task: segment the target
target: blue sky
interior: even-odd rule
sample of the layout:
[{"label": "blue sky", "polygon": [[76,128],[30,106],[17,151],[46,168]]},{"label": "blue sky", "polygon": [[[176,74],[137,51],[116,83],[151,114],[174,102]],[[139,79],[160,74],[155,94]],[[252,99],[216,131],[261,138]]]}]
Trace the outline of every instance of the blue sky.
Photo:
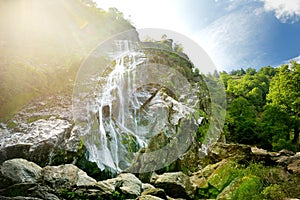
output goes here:
[{"label": "blue sky", "polygon": [[143,0],[96,0],[99,7],[106,9],[109,7],[115,7],[124,13],[125,18],[129,18],[138,29],[145,28],[159,28],[168,29],[182,34],[192,39],[200,45],[209,55],[219,70],[227,70],[251,67],[258,68],[269,65],[274,66],[289,62],[292,59],[300,61],[300,0],[153,0],[149,1]]}]

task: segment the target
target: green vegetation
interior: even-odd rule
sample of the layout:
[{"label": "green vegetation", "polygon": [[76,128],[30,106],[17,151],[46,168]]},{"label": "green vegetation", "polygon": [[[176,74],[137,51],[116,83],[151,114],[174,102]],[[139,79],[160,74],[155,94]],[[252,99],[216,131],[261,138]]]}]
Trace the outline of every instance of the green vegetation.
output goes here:
[{"label": "green vegetation", "polygon": [[278,166],[265,166],[259,163],[252,163],[247,166],[239,164],[234,161],[230,161],[222,164],[211,174],[206,177],[206,182],[198,189],[195,199],[216,199],[230,199],[234,200],[245,199],[270,199],[272,200],[283,199],[287,197],[298,197],[300,193],[294,187],[300,184],[300,177],[292,175]]},{"label": "green vegetation", "polygon": [[269,66],[261,68],[258,72],[251,68],[247,69],[246,71],[242,69],[233,71],[229,74],[225,72],[221,72],[221,78],[224,82],[226,89],[228,105],[225,127],[225,134],[228,141],[232,142],[255,145],[268,150],[278,151],[282,149],[287,149],[293,151],[299,150],[299,132],[300,120],[299,116],[300,110],[300,88],[299,84],[300,80],[300,63],[292,62],[289,64],[283,65],[279,68],[274,68]]},{"label": "green vegetation", "polygon": [[134,28],[123,16],[123,14],[114,8],[110,8],[107,12],[99,8],[95,7],[95,2],[88,0],[77,0],[63,1],[59,0],[47,1],[35,1],[33,6],[26,4],[20,0],[12,1],[0,1],[0,25],[1,29],[0,64],[0,121],[6,121],[13,117],[14,113],[32,100],[33,98],[50,94],[60,93],[64,95],[71,95],[73,85],[76,75],[81,63],[91,50],[101,42],[115,34]]}]

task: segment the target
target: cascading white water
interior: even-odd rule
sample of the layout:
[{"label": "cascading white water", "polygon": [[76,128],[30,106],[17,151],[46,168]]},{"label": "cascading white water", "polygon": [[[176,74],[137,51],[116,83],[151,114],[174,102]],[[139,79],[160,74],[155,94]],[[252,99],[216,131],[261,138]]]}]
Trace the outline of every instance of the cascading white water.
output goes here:
[{"label": "cascading white water", "polygon": [[[205,80],[200,73],[214,73],[216,70],[211,60],[204,51],[191,40],[177,33],[156,29],[137,30],[133,29],[114,36],[98,46],[91,52],[78,71],[73,93],[73,113],[78,132],[88,152],[88,159],[96,163],[101,170],[110,169],[115,171],[134,170],[130,172],[138,173],[154,171],[172,163],[186,152],[194,140],[194,135],[201,140],[201,154],[206,155],[220,136],[225,116],[225,104],[221,102],[226,100],[223,85],[210,80]],[[171,46],[163,41],[151,42],[140,42],[140,38],[147,36],[155,38],[166,31],[183,43],[185,50],[188,55],[174,51]],[[150,149],[152,143],[156,143],[161,135],[169,144]],[[203,130],[199,126],[203,120],[205,125]],[[139,165],[143,161],[144,168]],[[140,148],[148,146],[145,150]],[[203,111],[198,109],[203,107]]]},{"label": "cascading white water", "polygon": [[[130,97],[135,89],[135,70],[138,65],[145,61],[143,53],[132,51],[132,46],[133,44],[128,41],[117,41],[116,45],[118,48],[115,54],[119,54],[116,60],[112,70],[106,77],[102,77],[105,84],[99,84],[95,94],[94,105],[90,106],[93,110],[89,112],[89,119],[88,128],[84,138],[86,146],[89,152],[90,160],[94,160],[102,171],[105,167],[105,166],[115,170],[120,171],[129,165],[130,159],[132,159],[133,154],[139,147],[145,145],[143,141],[132,130],[128,129],[129,125],[129,121],[134,121],[135,116],[133,116],[129,109],[129,104],[132,103]],[[132,156],[128,154],[128,146],[135,146],[136,150],[130,149],[134,152],[129,152]]]},{"label": "cascading white water", "polygon": [[[149,63],[146,55],[135,46],[138,44],[125,40],[117,40],[110,55],[113,61],[102,74],[93,74],[90,79],[96,87],[90,94],[83,93],[86,104],[84,110],[83,116],[76,116],[82,123],[76,123],[80,126],[79,130],[89,154],[89,160],[96,162],[99,168],[103,170],[107,167],[119,172],[129,167],[132,163],[138,150],[142,147],[146,146],[153,136],[162,133],[171,138],[176,138],[176,131],[181,120],[192,114],[195,110],[197,105],[198,99],[186,78],[172,67],[159,64]],[[182,149],[186,150],[190,144],[182,144]]]}]

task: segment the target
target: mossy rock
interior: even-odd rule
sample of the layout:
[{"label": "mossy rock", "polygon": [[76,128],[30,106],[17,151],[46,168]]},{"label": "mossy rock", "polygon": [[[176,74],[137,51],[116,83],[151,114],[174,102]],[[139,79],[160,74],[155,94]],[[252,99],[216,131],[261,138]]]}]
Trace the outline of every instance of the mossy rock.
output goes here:
[{"label": "mossy rock", "polygon": [[[194,175],[194,184],[196,184],[198,188],[196,197],[199,199],[207,198],[211,198],[215,199],[220,193],[223,189],[230,185],[232,181],[236,179],[239,175],[240,173],[240,169],[238,168],[238,164],[237,164],[233,161],[227,160],[225,160],[215,165],[210,165],[211,169],[205,168],[204,172],[203,170],[199,171],[199,174],[197,173]],[[208,175],[206,181],[202,181],[197,184],[195,180],[205,180],[205,175]],[[205,172],[208,170],[210,172]]]},{"label": "mossy rock", "polygon": [[283,190],[283,189],[280,185],[276,184],[273,184],[269,186],[265,188],[263,188],[265,189],[261,192],[265,199],[280,200],[285,198],[286,196],[286,195]]},{"label": "mossy rock", "polygon": [[240,200],[238,199],[248,200],[258,199],[256,200],[262,199],[262,197],[261,192],[263,188],[263,185],[259,177],[250,175],[251,176],[245,176],[241,178],[237,178],[229,185],[218,195],[217,199]]},{"label": "mossy rock", "polygon": [[207,181],[219,191],[221,191],[227,186],[236,178],[238,177],[240,171],[237,164],[235,162],[231,161],[223,163],[208,177]]}]

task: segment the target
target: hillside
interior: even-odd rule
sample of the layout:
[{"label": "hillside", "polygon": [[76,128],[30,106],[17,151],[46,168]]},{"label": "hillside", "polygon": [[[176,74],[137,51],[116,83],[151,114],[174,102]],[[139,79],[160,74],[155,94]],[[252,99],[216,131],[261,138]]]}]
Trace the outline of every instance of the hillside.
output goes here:
[{"label": "hillside", "polygon": [[47,1],[31,0],[0,1],[0,26],[1,30],[0,37],[0,89],[1,93],[0,98],[0,119],[5,120],[14,112],[30,101],[33,97],[58,92],[69,86],[68,91],[71,92],[76,73],[81,63],[88,53],[100,43],[115,34],[126,30],[135,28],[129,22],[125,20],[120,12],[115,9],[111,9],[107,12],[97,7],[89,1],[73,0],[60,1],[62,0]]}]

